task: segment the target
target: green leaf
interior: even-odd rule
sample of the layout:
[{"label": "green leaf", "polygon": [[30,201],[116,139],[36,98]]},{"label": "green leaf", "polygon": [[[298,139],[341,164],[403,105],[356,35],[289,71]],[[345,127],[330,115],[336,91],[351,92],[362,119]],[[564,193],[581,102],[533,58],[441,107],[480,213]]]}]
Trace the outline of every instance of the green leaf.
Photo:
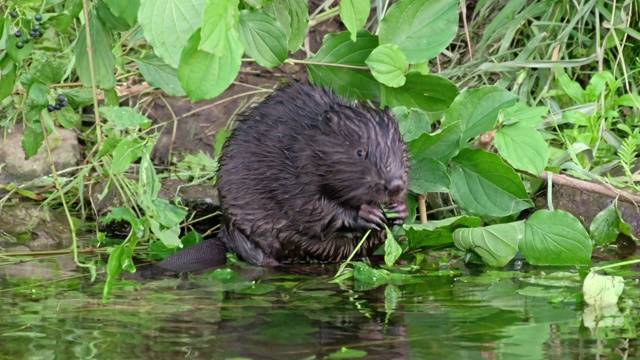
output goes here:
[{"label": "green leaf", "polygon": [[[622,229],[628,226],[622,219],[621,213],[613,203],[610,205],[595,216],[590,225],[590,236],[596,245],[600,246],[612,243],[616,241],[618,236]],[[628,235],[630,234],[626,233],[624,234]]]},{"label": "green leaf", "polygon": [[[89,19],[90,34],[93,50],[93,55],[94,69],[96,84],[102,88],[112,88],[116,85],[115,70],[115,57],[111,50],[113,43],[111,32],[99,21],[97,16],[94,12]],[[91,74],[87,43],[86,38],[86,28],[83,26],[78,34],[75,49],[75,64],[76,70],[81,82],[84,87],[92,87]]]},{"label": "green leaf", "polygon": [[344,347],[340,349],[340,350],[330,354],[325,358],[328,359],[347,359],[362,358],[366,356],[367,356],[367,352],[362,350],[353,349],[349,349],[349,348]]},{"label": "green leaf", "polygon": [[170,96],[182,96],[186,95],[185,91],[181,88],[178,78],[178,73],[176,69],[170,66],[154,54],[150,54],[140,59],[133,59],[138,66],[142,75],[149,84],[155,87],[159,87]]},{"label": "green leaf", "polygon": [[77,88],[64,92],[64,94],[72,108],[76,108],[83,107],[89,105],[93,103],[93,92],[89,89],[79,89]]},{"label": "green leaf", "polygon": [[471,250],[478,254],[489,266],[501,267],[504,266],[514,257],[518,250],[518,244],[524,233],[524,223],[521,221],[512,223],[492,225],[480,228],[464,228],[455,230],[453,234],[455,246],[463,250]]},{"label": "green leaf", "polygon": [[37,154],[44,141],[44,134],[42,131],[41,124],[38,122],[30,125],[29,124],[23,128],[22,148],[25,153],[25,159],[29,160],[28,159]]},{"label": "green leaf", "polygon": [[592,249],[591,241],[586,231],[578,219],[569,213],[561,210],[550,211],[546,210],[538,210],[526,222],[525,235],[520,245],[520,250],[527,261],[534,265],[590,265]]},{"label": "green leaf", "polygon": [[199,32],[194,33],[183,52],[178,69],[178,76],[181,86],[187,93],[192,101],[214,98],[228,88],[236,77],[240,69],[241,61],[241,57],[244,50],[240,41],[239,41],[237,32],[233,29],[227,33],[230,51],[225,52],[222,56],[218,56],[196,49],[200,41],[200,36]]},{"label": "green leaf", "polygon": [[444,164],[448,164],[449,160],[459,152],[461,147],[461,134],[460,123],[456,122],[447,126],[444,126],[435,132],[430,134],[423,134],[418,138],[407,143],[407,147],[410,154],[412,163],[417,164],[430,159],[437,160]]},{"label": "green leaf", "polygon": [[399,46],[411,64],[424,62],[433,58],[443,51],[453,40],[458,31],[458,20],[459,16],[457,11],[458,1],[454,0],[404,0],[396,3],[391,7],[381,22],[379,32],[380,44],[394,44]]},{"label": "green leaf", "polygon": [[101,107],[100,110],[101,115],[107,119],[109,123],[113,125],[118,129],[137,129],[140,125],[150,121],[149,119],[142,115],[132,108],[128,107]]},{"label": "green leaf", "polygon": [[[311,82],[315,85],[331,89],[339,95],[347,99],[369,100],[379,96],[379,84],[368,71],[320,65],[307,65]],[[378,38],[365,30],[359,33],[356,42],[351,42],[348,32],[325,35],[321,49],[308,61],[316,63],[336,64],[366,67],[365,60],[378,45]]]},{"label": "green leaf", "polygon": [[547,164],[549,157],[549,146],[540,133],[534,128],[525,125],[515,124],[516,125],[505,126],[495,132],[495,138],[494,143],[500,154],[509,164],[517,169],[529,172],[534,175],[540,175]]},{"label": "green leaf", "polygon": [[180,246],[180,237],[179,239],[180,230],[178,227],[164,228],[155,218],[150,218],[149,221],[150,228],[153,233],[162,243],[168,247],[176,247]]},{"label": "green leaf", "polygon": [[49,92],[49,87],[45,84],[38,81],[34,81],[28,90],[29,92],[29,97],[33,100],[34,104],[39,105],[47,105],[48,101],[47,96]]},{"label": "green leaf", "polygon": [[139,159],[143,152],[144,144],[142,140],[134,138],[125,138],[117,145],[113,151],[113,160],[110,172],[113,175],[123,174],[130,166],[133,162]]},{"label": "green leaf", "polygon": [[482,224],[482,220],[478,217],[463,215],[440,220],[430,221],[424,224],[403,225],[407,237],[409,242],[409,248],[413,250],[421,248],[449,244],[453,242],[453,234],[455,230],[461,227],[477,227]]},{"label": "green leaf", "polygon": [[144,32],[146,38],[153,47],[156,54],[160,57],[169,65],[175,68],[178,68],[183,51],[188,41],[197,29],[201,27],[202,19],[206,0],[140,0],[140,8],[138,14],[138,20]]},{"label": "green leaf", "polygon": [[370,0],[341,0],[339,5],[340,17],[345,26],[351,34],[350,38],[352,41],[356,41],[358,31],[363,28],[369,16],[370,10]]},{"label": "green leaf", "polygon": [[584,92],[585,97],[586,101],[591,102],[597,102],[600,98],[603,91],[605,91],[608,83],[614,83],[617,81],[609,71],[604,71],[601,73],[597,73],[593,74],[591,79]]},{"label": "green leaf", "polygon": [[376,47],[365,61],[366,64],[371,68],[372,74],[378,81],[387,86],[392,87],[399,87],[405,84],[406,79],[404,75],[408,65],[405,57],[401,52],[399,47],[395,45],[386,44]]},{"label": "green leaf", "polygon": [[234,28],[238,22],[239,13],[238,8],[239,0],[207,0],[202,18],[201,39],[198,49],[219,56],[223,56],[225,51],[228,51],[229,46],[228,41],[227,32]]},{"label": "green leaf", "polygon": [[266,12],[254,10],[244,10],[240,12],[238,28],[240,38],[248,55],[254,58],[259,65],[269,68],[280,65],[286,60],[288,45],[286,33],[276,18]]},{"label": "green leaf", "polygon": [[385,264],[390,267],[393,266],[402,253],[402,248],[398,244],[389,228],[385,225],[386,236],[385,245]]},{"label": "green leaf", "polygon": [[67,106],[54,113],[60,125],[67,129],[72,129],[80,122],[80,117],[71,107]]},{"label": "green leaf", "polygon": [[447,169],[446,165],[435,159],[425,159],[421,161],[411,161],[411,166],[409,172],[409,189],[413,192],[419,194],[424,194],[428,192],[447,192],[450,186],[451,181],[447,173]]},{"label": "green leaf", "polygon": [[452,167],[450,173],[452,183],[451,194],[455,202],[463,209],[473,214],[481,216],[494,216],[498,217],[510,215],[533,206],[531,201],[519,176],[496,155],[479,149],[463,149],[457,156],[452,159]]},{"label": "green leaf", "polygon": [[303,42],[307,35],[308,26],[309,20],[308,1],[304,0],[275,0],[266,6],[265,10],[276,18],[283,27],[288,39],[288,48],[291,52],[295,52],[302,46]]},{"label": "green leaf", "polygon": [[636,94],[627,94],[620,96],[614,103],[614,105],[619,106],[626,106],[640,108],[640,95]]},{"label": "green leaf", "polygon": [[12,93],[15,84],[16,76],[16,67],[14,62],[10,58],[6,56],[0,60],[0,101],[4,100],[7,97]]},{"label": "green leaf", "polygon": [[545,106],[530,107],[523,103],[518,102],[514,106],[501,110],[499,114],[500,123],[504,125],[516,124],[526,125],[534,128],[541,124],[544,120],[544,116],[548,115],[549,108]]},{"label": "green leaf", "polygon": [[416,108],[408,109],[403,106],[393,107],[392,111],[399,125],[400,131],[405,142],[408,142],[416,139],[422,135],[431,131],[431,122],[427,114],[423,111]]},{"label": "green leaf", "polygon": [[561,89],[573,100],[578,104],[583,104],[587,103],[583,88],[578,83],[574,81],[560,68],[556,66],[556,79]]},{"label": "green leaf", "polygon": [[[178,225],[183,221],[188,212],[187,208],[180,206],[174,205],[169,203],[166,199],[158,198],[153,201],[156,208],[157,218],[162,225],[166,227],[176,227],[179,233]],[[160,187],[160,183],[158,181],[158,191]]]},{"label": "green leaf", "polygon": [[354,279],[354,287],[356,291],[363,291],[373,289],[388,282],[390,279],[390,273],[383,269],[375,269],[366,264],[359,262],[353,262],[354,269],[353,273]]},{"label": "green leaf", "polygon": [[593,271],[591,271],[584,280],[583,287],[583,293],[584,299],[587,304],[602,307],[611,306],[616,305],[624,289],[624,279],[618,276],[600,275]]},{"label": "green leaf", "polygon": [[445,126],[460,120],[463,132],[462,137],[462,141],[472,138],[482,133],[493,129],[497,122],[497,117],[500,110],[514,106],[517,96],[503,89],[496,86],[482,86],[482,87],[465,91],[457,96],[449,108],[445,113],[442,125]]},{"label": "green leaf", "polygon": [[138,12],[140,5],[140,0],[102,0],[108,7],[111,12],[116,16],[125,19],[130,26],[134,26],[137,22],[137,18]]},{"label": "green leaf", "polygon": [[425,111],[435,119],[439,118],[440,114],[450,107],[453,101],[459,93],[457,86],[450,81],[442,77],[434,75],[425,75],[415,72],[405,74],[405,84],[401,87],[397,88],[393,88],[381,85],[381,102],[382,106],[396,107],[397,106],[404,106],[408,108],[418,108]]},{"label": "green leaf", "polygon": [[107,27],[108,29],[122,32],[129,30],[132,26],[127,20],[117,16],[112,13],[107,5],[103,1],[99,1],[95,7],[95,11],[101,23]]},{"label": "green leaf", "polygon": [[15,63],[19,63],[30,55],[33,49],[34,42],[33,41],[26,44],[23,43],[23,48],[19,49],[15,46],[19,42],[23,42],[22,40],[14,36],[7,36],[5,48],[8,55]]}]

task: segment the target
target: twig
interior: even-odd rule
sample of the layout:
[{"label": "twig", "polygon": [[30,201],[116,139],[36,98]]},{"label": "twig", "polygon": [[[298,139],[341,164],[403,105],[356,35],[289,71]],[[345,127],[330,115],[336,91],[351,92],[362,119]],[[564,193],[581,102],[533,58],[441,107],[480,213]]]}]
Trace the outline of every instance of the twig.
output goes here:
[{"label": "twig", "polygon": [[[594,193],[613,198],[619,198],[620,200],[636,206],[640,203],[640,196],[634,195],[606,184],[598,184],[570,177],[566,175],[557,174],[553,174],[553,182],[556,184]],[[546,172],[543,172],[539,177],[547,182],[548,176]]]}]

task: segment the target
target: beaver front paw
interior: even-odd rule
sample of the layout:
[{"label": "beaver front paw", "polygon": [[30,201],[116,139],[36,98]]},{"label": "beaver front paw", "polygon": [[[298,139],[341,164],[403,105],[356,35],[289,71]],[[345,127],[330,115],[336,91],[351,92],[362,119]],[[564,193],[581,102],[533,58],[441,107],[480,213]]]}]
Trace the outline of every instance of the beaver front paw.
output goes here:
[{"label": "beaver front paw", "polygon": [[360,206],[357,216],[356,226],[365,229],[381,230],[383,226],[386,221],[386,218],[380,207],[364,204]]},{"label": "beaver front paw", "polygon": [[403,203],[398,203],[389,205],[386,212],[385,220],[387,224],[392,225],[402,225],[408,216],[409,212],[406,203],[402,202]]}]

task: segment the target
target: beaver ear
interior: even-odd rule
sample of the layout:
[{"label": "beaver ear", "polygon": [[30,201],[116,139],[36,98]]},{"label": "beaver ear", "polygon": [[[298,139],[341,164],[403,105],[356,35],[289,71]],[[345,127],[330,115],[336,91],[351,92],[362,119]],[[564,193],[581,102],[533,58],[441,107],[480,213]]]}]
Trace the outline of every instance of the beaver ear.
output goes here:
[{"label": "beaver ear", "polygon": [[321,129],[326,130],[331,130],[335,131],[335,130],[339,129],[340,123],[340,118],[338,113],[334,110],[330,110],[326,111],[322,114],[322,118],[320,122],[320,125]]}]

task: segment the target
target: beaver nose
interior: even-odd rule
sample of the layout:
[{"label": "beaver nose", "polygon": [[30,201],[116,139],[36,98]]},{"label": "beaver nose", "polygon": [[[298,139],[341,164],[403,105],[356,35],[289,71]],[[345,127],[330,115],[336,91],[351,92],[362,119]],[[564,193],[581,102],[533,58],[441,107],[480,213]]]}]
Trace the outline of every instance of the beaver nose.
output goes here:
[{"label": "beaver nose", "polygon": [[405,184],[401,177],[393,177],[388,179],[387,180],[385,184],[385,190],[389,195],[394,196],[399,195],[404,189],[405,188]]}]

